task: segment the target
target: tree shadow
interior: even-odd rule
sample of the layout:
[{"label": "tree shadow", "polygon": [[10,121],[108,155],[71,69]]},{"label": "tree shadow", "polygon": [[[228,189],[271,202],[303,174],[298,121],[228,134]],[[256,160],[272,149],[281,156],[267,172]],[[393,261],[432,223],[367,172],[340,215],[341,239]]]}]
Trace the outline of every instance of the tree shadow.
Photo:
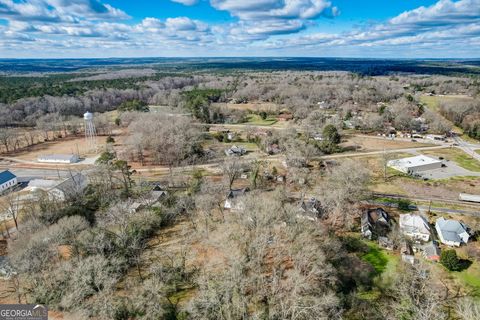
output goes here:
[{"label": "tree shadow", "polygon": [[463,271],[467,269],[471,266],[473,262],[471,260],[465,259],[459,259],[458,270],[459,272]]}]

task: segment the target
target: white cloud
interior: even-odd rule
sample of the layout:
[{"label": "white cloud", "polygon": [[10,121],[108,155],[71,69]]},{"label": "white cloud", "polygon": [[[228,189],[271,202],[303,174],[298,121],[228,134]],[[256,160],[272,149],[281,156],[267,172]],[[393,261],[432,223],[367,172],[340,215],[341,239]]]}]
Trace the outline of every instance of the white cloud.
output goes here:
[{"label": "white cloud", "polygon": [[278,19],[311,19],[321,16],[319,15],[332,16],[338,12],[336,8],[332,6],[331,2],[324,0],[285,0],[281,1],[273,0],[211,0],[211,5],[220,10],[229,11],[232,15],[244,20],[256,20],[277,18]]},{"label": "white cloud", "polygon": [[196,4],[197,2],[198,4],[198,0],[170,0],[173,2],[179,3],[187,6],[191,6]]},{"label": "white cloud", "polygon": [[[422,7],[402,13],[388,21],[355,28],[343,33],[306,32],[318,17],[336,16],[339,11],[327,0],[209,0],[215,8],[227,11],[236,18],[233,22],[210,24],[186,17],[172,17],[164,19],[148,17],[135,24],[122,20],[129,18],[126,13],[98,0],[34,0],[24,1],[0,0],[0,18],[9,21],[6,26],[0,25],[0,57],[5,51],[20,52],[19,48],[32,52],[80,52],[91,50],[92,54],[107,52],[122,54],[128,50],[140,52],[151,52],[163,55],[168,50],[174,53],[178,50],[193,55],[203,52],[219,55],[238,54],[254,55],[261,52],[273,55],[288,51],[295,55],[307,53],[319,55],[335,52],[340,56],[345,52],[360,52],[372,54],[394,53],[400,56],[433,48],[434,52],[441,52],[445,55],[478,51],[480,42],[480,0],[441,0],[429,7]],[[195,2],[180,0],[186,3]]]}]

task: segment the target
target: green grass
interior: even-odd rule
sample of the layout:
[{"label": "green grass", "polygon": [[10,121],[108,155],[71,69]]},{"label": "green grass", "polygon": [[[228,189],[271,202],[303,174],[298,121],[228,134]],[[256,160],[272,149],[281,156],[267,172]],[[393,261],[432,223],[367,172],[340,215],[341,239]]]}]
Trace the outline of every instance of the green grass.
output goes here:
[{"label": "green grass", "polygon": [[358,292],[358,298],[366,300],[375,300],[381,297],[381,290],[389,287],[392,281],[396,275],[399,257],[393,253],[382,249],[375,243],[373,242],[362,240],[369,246],[369,251],[361,257],[362,260],[367,262],[373,266],[375,270],[372,275],[374,278],[374,287],[370,290]]},{"label": "green grass", "polygon": [[456,162],[462,167],[468,170],[476,172],[480,172],[480,162],[477,160],[465,154],[461,154],[454,157],[454,161]]},{"label": "green grass", "polygon": [[446,148],[444,149],[427,151],[423,152],[427,155],[431,155],[439,157],[439,156],[443,157],[448,160],[456,162],[459,166],[470,171],[480,172],[480,161],[477,160],[466,154],[462,151],[458,149],[454,148]]},{"label": "green grass", "polygon": [[480,154],[480,149],[475,150],[476,153],[479,154]]},{"label": "green grass", "polygon": [[377,275],[382,274],[386,269],[388,262],[388,258],[379,248],[372,246],[374,245],[369,245],[370,249],[369,252],[362,256],[362,260],[363,260],[371,264],[374,268]]},{"label": "green grass", "polygon": [[[425,96],[421,96],[420,101],[421,102],[423,103],[431,110],[438,113],[440,102],[445,101],[460,100],[465,100],[465,98],[463,97],[447,96],[429,96],[423,95]],[[453,130],[456,132],[463,135],[463,129],[457,126],[454,126],[452,122]],[[451,123],[448,119],[444,119],[450,122]]]},{"label": "green grass", "polygon": [[254,125],[258,125],[269,126],[275,124],[277,121],[278,120],[274,118],[270,118],[262,119],[259,115],[251,114],[247,116],[247,121],[246,123]]},{"label": "green grass", "polygon": [[425,104],[433,111],[438,111],[439,103],[440,102],[437,96],[421,96],[420,101]]},{"label": "green grass", "polygon": [[452,272],[451,274],[456,278],[464,285],[470,289],[475,290],[476,294],[480,294],[480,266],[479,262],[474,261],[471,266],[467,269],[460,272]]}]

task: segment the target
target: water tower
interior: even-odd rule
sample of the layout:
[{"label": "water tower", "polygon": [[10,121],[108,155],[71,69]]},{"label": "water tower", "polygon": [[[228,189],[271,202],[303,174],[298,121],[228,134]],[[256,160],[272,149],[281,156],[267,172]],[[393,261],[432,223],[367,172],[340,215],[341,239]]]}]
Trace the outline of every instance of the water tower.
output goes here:
[{"label": "water tower", "polygon": [[93,120],[93,114],[87,111],[84,115],[85,131],[85,135],[87,143],[88,148],[91,150],[95,149],[96,145],[96,131],[95,126]]}]

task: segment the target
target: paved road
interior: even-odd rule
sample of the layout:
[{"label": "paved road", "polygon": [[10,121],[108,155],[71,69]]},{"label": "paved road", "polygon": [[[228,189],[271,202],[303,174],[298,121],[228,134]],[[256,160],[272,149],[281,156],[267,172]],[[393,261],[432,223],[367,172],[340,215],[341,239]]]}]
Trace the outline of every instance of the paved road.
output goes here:
[{"label": "paved road", "polygon": [[[432,207],[420,205],[409,205],[412,210],[426,211],[430,210],[435,212],[439,212],[456,215],[466,215],[476,217],[480,217],[480,211],[474,211],[455,209],[440,207]],[[367,203],[373,205],[392,207],[398,207],[398,205],[393,203],[376,201],[364,201]]]},{"label": "paved road", "polygon": [[374,193],[372,194],[377,197],[382,197],[396,199],[408,199],[408,200],[420,202],[420,201],[425,202],[433,201],[438,203],[442,203],[455,205],[459,205],[470,208],[474,211],[480,212],[480,203],[468,202],[463,201],[454,199],[447,199],[440,197],[421,197],[417,196],[413,197],[397,194]]},{"label": "paved road", "polygon": [[467,154],[478,161],[480,161],[480,154],[476,153],[474,149],[480,149],[480,145],[469,143],[459,137],[454,137],[454,139],[458,145],[459,150],[460,149]]},{"label": "paved road", "polygon": [[439,146],[433,146],[423,147],[411,148],[395,149],[376,151],[364,152],[348,153],[344,153],[328,155],[321,156],[318,158],[323,159],[333,159],[337,158],[358,157],[362,157],[387,153],[396,153],[403,152],[410,153],[423,150],[430,150],[441,149],[445,148],[444,144]]},{"label": "paved road", "polygon": [[38,179],[47,178],[51,179],[66,178],[70,176],[70,171],[66,170],[58,170],[55,168],[20,168],[14,167],[0,166],[0,170],[8,169],[17,176],[25,180],[35,179],[36,178]]}]

